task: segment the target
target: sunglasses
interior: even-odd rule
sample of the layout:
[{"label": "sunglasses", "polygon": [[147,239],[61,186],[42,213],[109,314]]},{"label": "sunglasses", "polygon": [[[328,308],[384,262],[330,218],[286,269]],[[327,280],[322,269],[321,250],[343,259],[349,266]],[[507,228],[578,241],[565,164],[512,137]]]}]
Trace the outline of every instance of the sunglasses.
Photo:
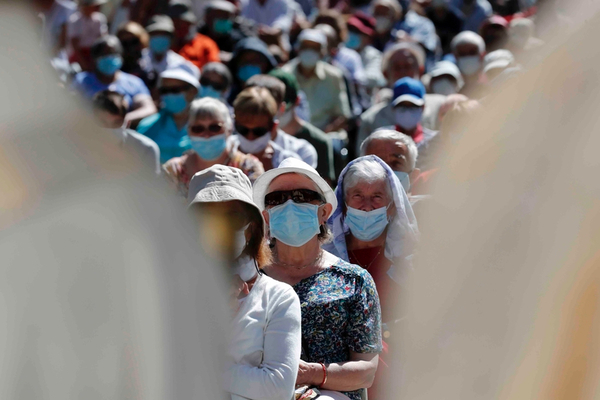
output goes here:
[{"label": "sunglasses", "polygon": [[177,94],[185,91],[190,87],[188,86],[178,86],[174,87],[162,87],[158,89],[158,91],[160,95],[171,94]]},{"label": "sunglasses", "polygon": [[235,128],[238,133],[243,136],[246,137],[251,133],[255,134],[254,135],[254,136],[259,137],[263,136],[271,131],[273,127],[273,121],[271,121],[269,127],[261,127],[253,128],[251,129],[237,123],[235,124]]},{"label": "sunglasses", "polygon": [[293,190],[279,191],[272,192],[266,195],[264,200],[265,206],[275,206],[280,205],[284,203],[290,199],[296,203],[308,203],[319,200],[323,204],[326,202],[321,194],[315,191],[307,189],[297,189]]},{"label": "sunglasses", "polygon": [[217,83],[212,81],[207,78],[202,77],[200,80],[200,84],[205,87],[210,86],[214,88],[215,90],[220,91],[224,91],[226,88],[226,83],[224,84]]},{"label": "sunglasses", "polygon": [[209,126],[200,125],[196,125],[192,126],[189,128],[191,132],[196,134],[200,134],[206,131],[208,131],[212,133],[217,133],[221,131],[223,126],[223,123],[214,123],[212,124],[207,125]]}]

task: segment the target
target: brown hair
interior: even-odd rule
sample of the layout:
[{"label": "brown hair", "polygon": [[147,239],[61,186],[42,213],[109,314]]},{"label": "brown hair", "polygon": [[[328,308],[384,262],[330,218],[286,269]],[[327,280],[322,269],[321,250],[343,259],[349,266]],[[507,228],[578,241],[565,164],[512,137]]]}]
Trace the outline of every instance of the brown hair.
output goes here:
[{"label": "brown hair", "polygon": [[240,114],[249,115],[267,116],[270,120],[274,119],[278,108],[275,100],[269,91],[264,87],[248,87],[238,94],[233,104],[234,110],[236,115]]},{"label": "brown hair", "polygon": [[125,33],[126,32],[131,34],[137,37],[142,45],[143,48],[147,48],[149,43],[149,35],[142,25],[137,22],[129,21],[120,26],[116,34],[117,37],[119,37],[121,33]]},{"label": "brown hair", "polygon": [[331,9],[327,9],[319,12],[315,19],[313,23],[313,27],[322,24],[330,25],[335,31],[337,35],[340,42],[344,42],[347,37],[347,26],[346,21],[343,16],[339,11]]},{"label": "brown hair", "polygon": [[285,93],[286,88],[284,83],[275,77],[268,75],[262,74],[258,74],[260,75],[255,75],[248,79],[246,83],[246,88],[251,87],[259,87],[266,88],[271,94],[278,105],[284,101]]}]

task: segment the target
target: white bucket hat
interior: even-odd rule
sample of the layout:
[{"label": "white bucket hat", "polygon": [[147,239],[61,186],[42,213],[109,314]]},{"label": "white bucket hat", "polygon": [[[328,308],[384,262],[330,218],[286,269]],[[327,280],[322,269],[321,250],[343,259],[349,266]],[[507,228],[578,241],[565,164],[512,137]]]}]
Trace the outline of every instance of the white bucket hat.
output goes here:
[{"label": "white bucket hat", "polygon": [[252,186],[250,180],[240,169],[218,164],[216,164],[195,174],[190,181],[188,193],[188,207],[200,203],[214,203],[231,201],[235,200],[243,202],[253,207],[258,213],[264,221],[260,208],[256,205],[252,199]]},{"label": "white bucket hat", "polygon": [[320,176],[316,170],[301,160],[294,158],[287,158],[281,162],[278,168],[272,169],[264,173],[255,181],[253,189],[253,198],[255,203],[261,210],[265,210],[264,200],[269,185],[275,178],[283,174],[292,173],[296,173],[305,175],[315,183],[324,195],[326,202],[332,205],[332,213],[337,207],[337,200],[333,191],[324,179]]}]

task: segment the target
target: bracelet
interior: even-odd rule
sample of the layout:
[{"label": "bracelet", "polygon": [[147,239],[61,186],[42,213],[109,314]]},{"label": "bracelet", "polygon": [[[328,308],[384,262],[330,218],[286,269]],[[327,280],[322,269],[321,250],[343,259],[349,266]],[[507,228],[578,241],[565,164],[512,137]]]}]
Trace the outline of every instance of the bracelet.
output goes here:
[{"label": "bracelet", "polygon": [[319,388],[323,387],[323,386],[327,381],[327,376],[328,378],[327,371],[326,367],[324,363],[319,363],[322,367],[324,376],[323,379],[323,380],[319,386],[318,386]]}]

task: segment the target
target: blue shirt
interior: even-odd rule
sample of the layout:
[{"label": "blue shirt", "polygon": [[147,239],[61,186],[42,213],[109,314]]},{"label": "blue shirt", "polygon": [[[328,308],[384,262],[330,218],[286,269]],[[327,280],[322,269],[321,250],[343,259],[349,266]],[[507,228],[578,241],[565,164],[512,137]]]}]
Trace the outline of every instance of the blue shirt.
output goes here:
[{"label": "blue shirt", "polygon": [[133,75],[121,71],[117,71],[116,78],[111,84],[106,84],[100,81],[94,72],[81,72],[76,75],[72,84],[72,88],[82,94],[85,98],[92,99],[95,94],[106,89],[114,91],[124,95],[131,109],[134,97],[141,94],[150,96],[150,93],[143,80]]},{"label": "blue shirt", "polygon": [[158,146],[160,150],[160,154],[161,164],[174,157],[178,157],[191,148],[190,140],[187,134],[187,124],[180,131],[177,127],[172,117],[172,115],[161,109],[157,114],[152,115],[141,120],[137,127],[137,131],[153,140]]}]

